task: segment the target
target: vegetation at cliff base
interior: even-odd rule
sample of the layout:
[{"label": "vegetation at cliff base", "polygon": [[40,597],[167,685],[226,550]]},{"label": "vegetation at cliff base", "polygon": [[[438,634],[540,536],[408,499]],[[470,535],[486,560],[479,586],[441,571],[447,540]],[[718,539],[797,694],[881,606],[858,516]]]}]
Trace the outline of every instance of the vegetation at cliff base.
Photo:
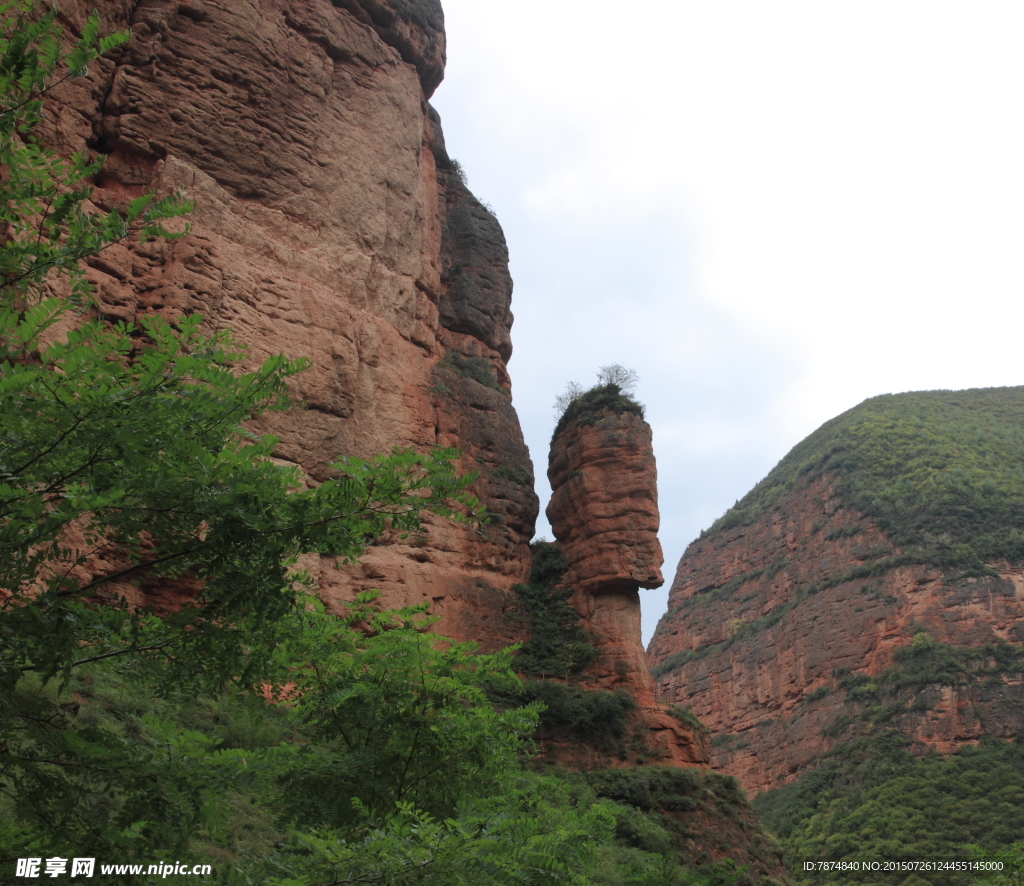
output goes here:
[{"label": "vegetation at cliff base", "polygon": [[530,546],[533,560],[527,585],[517,584],[511,589],[519,596],[518,612],[528,619],[530,638],[521,647],[516,656],[516,668],[524,673],[541,676],[547,675],[567,677],[580,672],[595,658],[597,651],[580,625],[580,615],[568,602],[573,593],[572,589],[558,584],[569,566],[556,543],[537,541]]},{"label": "vegetation at cliff base", "polygon": [[[564,773],[563,777],[571,784],[585,783],[597,796],[613,803],[616,839],[619,845],[679,862],[689,855],[702,864],[698,869],[706,880],[719,883],[774,882],[767,872],[775,863],[777,848],[770,840],[753,831],[753,821],[743,792],[734,778],[719,773],[692,768],[648,766],[642,768],[599,770],[576,774]],[[726,852],[739,834],[746,834],[748,862],[741,866],[731,861],[713,862],[714,855]],[[670,877],[652,877],[651,884],[680,882]],[[686,854],[678,852],[680,846],[690,847]]]},{"label": "vegetation at cliff base", "polygon": [[[833,684],[821,687],[805,700],[809,704],[838,696],[843,702],[840,713],[822,728],[822,737],[840,742],[794,782],[759,795],[753,802],[763,823],[781,839],[790,869],[797,882],[821,882],[799,871],[798,863],[805,859],[854,861],[872,858],[905,859],[966,859],[973,854],[993,858],[1011,851],[1024,827],[1024,744],[985,736],[977,747],[965,745],[956,753],[942,757],[906,736],[928,731],[931,710],[967,704],[965,714],[980,717],[984,730],[987,716],[979,701],[996,702],[1007,726],[1019,718],[1022,706],[1019,683],[1024,667],[1024,651],[1002,641],[975,647],[957,646],[936,642],[921,629],[909,644],[895,651],[895,664],[875,676],[837,668]],[[980,881],[973,875],[933,875],[921,874],[921,882],[968,883]],[[836,879],[837,883],[865,882],[862,876]],[[902,882],[906,873],[894,878],[879,877],[877,882]],[[949,699],[942,687],[957,687],[957,695]]]},{"label": "vegetation at cliff base", "polygon": [[554,739],[595,743],[607,753],[614,753],[619,741],[626,734],[629,715],[636,707],[636,702],[628,692],[586,689],[552,680],[526,680],[511,692],[496,690],[491,691],[491,698],[500,706],[518,706],[541,705],[536,735],[537,740]]},{"label": "vegetation at cliff base", "polygon": [[9,699],[15,707],[5,718],[24,724],[6,742],[0,803],[0,845],[10,858],[43,853],[70,857],[86,847],[110,859],[141,860],[169,853],[214,860],[219,882],[301,884],[326,882],[453,883],[587,883],[575,874],[611,836],[612,813],[600,804],[575,805],[556,781],[522,772],[518,756],[536,725],[537,707],[496,711],[480,687],[515,682],[506,653],[486,657],[427,633],[422,612],[376,613],[365,596],[343,618],[327,615],[316,601],[282,619],[283,632],[259,693],[233,682],[205,695],[166,686],[130,657],[96,662],[76,670],[67,686],[27,673]]},{"label": "vegetation at cliff base", "polygon": [[[819,875],[803,874],[797,863],[803,860],[922,859],[964,859],[968,855],[961,844],[974,844],[995,855],[1020,840],[1024,829],[1024,744],[987,738],[978,747],[966,746],[947,757],[928,752],[914,757],[909,740],[896,730],[887,730],[840,745],[794,782],[759,795],[752,803],[764,825],[782,841],[789,870],[796,883],[820,884]],[[971,875],[922,876],[918,882],[973,883]],[[836,883],[865,883],[860,875],[832,879]]]},{"label": "vegetation at cliff base", "polygon": [[826,475],[832,477],[837,494],[848,505],[873,518],[896,544],[916,561],[976,571],[992,559],[1024,560],[1024,387],[896,394],[872,398],[825,424],[789,452],[771,473],[708,530],[711,534],[754,522],[795,486]]},{"label": "vegetation at cliff base", "polygon": [[[275,658],[286,667],[262,694],[230,686],[211,694],[171,693],[124,658],[97,662],[76,670],[66,690],[30,675],[17,687],[20,710],[49,724],[24,780],[33,790],[22,805],[0,796],[0,845],[14,855],[73,855],[82,844],[130,861],[171,854],[213,862],[216,883],[291,886],[353,882],[450,886],[454,884],[574,884],[580,886],[728,886],[758,882],[758,870],[712,859],[733,847],[716,822],[724,816],[742,834],[748,806],[733,780],[715,773],[664,767],[574,773],[525,765],[538,707],[495,711],[480,691],[498,684],[515,691],[507,653],[487,657],[422,631],[426,621],[421,613],[377,613],[365,597],[341,620],[314,606],[286,618],[288,641]],[[773,847],[754,838],[753,846],[770,867]],[[101,765],[113,758],[110,748],[120,748],[114,777]]]}]

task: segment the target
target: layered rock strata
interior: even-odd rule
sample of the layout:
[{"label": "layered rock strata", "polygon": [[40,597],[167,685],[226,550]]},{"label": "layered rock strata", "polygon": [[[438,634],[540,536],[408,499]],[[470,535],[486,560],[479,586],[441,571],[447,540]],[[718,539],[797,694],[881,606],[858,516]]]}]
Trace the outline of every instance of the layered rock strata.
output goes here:
[{"label": "layered rock strata", "polygon": [[[500,618],[509,587],[524,576],[537,508],[532,466],[511,401],[508,373],[511,283],[501,227],[465,188],[445,152],[440,123],[426,101],[442,77],[445,52],[443,18],[437,0],[252,0],[243,4],[228,0],[120,0],[103,5],[103,29],[131,28],[131,43],[93,66],[90,79],[62,85],[49,106],[49,137],[63,151],[89,149],[109,155],[92,199],[100,209],[116,206],[141,193],[182,191],[195,202],[189,237],[131,249],[114,245],[91,262],[100,314],[125,321],[156,312],[172,317],[201,311],[209,328],[231,327],[254,363],[278,352],[310,359],[311,368],[294,379],[293,391],[309,408],[261,417],[257,429],[280,436],[279,458],[301,465],[314,481],[329,475],[329,462],[340,454],[367,456],[399,447],[457,446],[465,453],[461,468],[481,473],[475,489],[495,518],[483,533],[433,520],[420,537],[373,546],[359,566],[339,570],[331,560],[303,564],[318,576],[324,600],[337,605],[362,588],[380,588],[389,607],[429,601],[442,620],[438,630],[496,647],[512,641]],[[81,28],[93,3],[61,3],[61,15],[72,32]]]},{"label": "layered rock strata", "polygon": [[[805,772],[819,756],[849,738],[881,728],[898,727],[923,751],[949,752],[989,734],[1007,739],[1024,731],[1024,689],[1021,678],[985,652],[986,644],[1020,644],[1024,639],[1024,569],[994,562],[994,575],[968,577],[931,565],[897,564],[900,551],[874,521],[844,503],[827,476],[797,485],[753,523],[711,533],[692,544],[681,559],[667,608],[648,649],[660,700],[689,705],[713,732],[711,754],[712,766],[737,776],[751,794],[777,787]],[[967,665],[978,674],[932,681],[907,653],[916,636],[931,643],[978,649]],[[915,665],[916,670],[900,689],[881,698],[878,691],[888,670]]]},{"label": "layered rock strata", "polygon": [[619,590],[654,589],[665,583],[660,567],[664,559],[657,535],[660,522],[657,494],[657,474],[650,426],[637,414],[605,412],[593,425],[572,421],[554,438],[550,453],[548,475],[553,492],[546,513],[569,565],[566,582],[584,593],[601,594]]}]

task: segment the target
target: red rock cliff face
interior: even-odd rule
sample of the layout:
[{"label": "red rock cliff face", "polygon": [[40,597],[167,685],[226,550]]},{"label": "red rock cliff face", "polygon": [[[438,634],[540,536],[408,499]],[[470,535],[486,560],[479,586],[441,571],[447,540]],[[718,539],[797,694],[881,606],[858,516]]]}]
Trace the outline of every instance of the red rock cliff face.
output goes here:
[{"label": "red rock cliff face", "polygon": [[[453,172],[428,97],[442,77],[445,53],[442,10],[435,0],[109,0],[101,10],[106,29],[131,27],[132,42],[112,58],[97,62],[89,80],[65,87],[51,107],[50,134],[61,149],[89,148],[110,155],[93,198],[101,208],[151,190],[164,194],[180,188],[195,201],[191,235],[181,241],[150,244],[133,252],[113,246],[92,262],[100,312],[111,319],[202,312],[210,327],[231,327],[256,362],[278,352],[311,360],[312,368],[295,379],[294,391],[310,408],[261,418],[259,428],[281,437],[278,455],[319,478],[338,454],[366,456],[400,447],[458,446],[465,454],[463,468],[481,471],[475,491],[497,517],[486,538],[436,519],[419,538],[372,547],[360,566],[338,571],[330,560],[303,564],[319,575],[322,596],[334,604],[365,588],[380,588],[387,606],[431,601],[443,632],[497,646],[511,642],[500,616],[509,586],[524,577],[537,506],[530,460],[511,401],[508,374],[511,282],[502,230]],[[66,0],[59,5],[66,25],[76,31],[94,3]]]},{"label": "red rock cliff face", "polygon": [[570,567],[566,582],[586,593],[608,593],[619,589],[658,588],[665,582],[660,569],[664,557],[657,536],[660,520],[657,499],[657,471],[653,452],[651,428],[642,418],[631,413],[607,414],[590,426],[572,422],[554,439],[550,453],[548,475],[553,491],[546,513]]},{"label": "red rock cliff face", "polygon": [[[836,671],[873,678],[895,664],[895,651],[909,645],[916,632],[926,632],[934,641],[965,646],[1024,639],[1024,570],[997,564],[998,576],[959,579],[934,566],[905,565],[868,575],[872,563],[898,552],[871,520],[841,504],[826,478],[797,486],[754,524],[713,533],[693,543],[681,559],[667,608],[648,650],[660,700],[688,704],[712,730],[712,764],[738,777],[751,794],[781,785],[800,774],[822,753],[855,734],[881,726],[883,713],[840,687]],[[898,696],[902,712],[883,724],[899,726],[922,749],[949,752],[986,734],[1007,738],[1024,731],[1024,690],[1019,677],[1004,675],[983,685],[929,686]]]}]

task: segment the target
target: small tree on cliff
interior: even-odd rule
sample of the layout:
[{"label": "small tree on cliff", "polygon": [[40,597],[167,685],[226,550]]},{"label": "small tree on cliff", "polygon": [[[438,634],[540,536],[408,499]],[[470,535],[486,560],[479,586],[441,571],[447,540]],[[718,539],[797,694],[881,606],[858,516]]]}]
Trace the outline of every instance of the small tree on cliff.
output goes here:
[{"label": "small tree on cliff", "polygon": [[632,399],[639,380],[638,373],[619,364],[612,364],[600,367],[596,374],[598,379],[598,384],[588,389],[573,380],[568,383],[565,391],[556,397],[554,406],[556,421],[562,417],[572,404],[585,394],[595,389],[614,385],[622,395]]},{"label": "small tree on cliff", "polygon": [[597,373],[598,381],[598,386],[617,385],[622,393],[628,396],[633,396],[639,380],[638,373],[619,364],[612,364],[600,367]]}]

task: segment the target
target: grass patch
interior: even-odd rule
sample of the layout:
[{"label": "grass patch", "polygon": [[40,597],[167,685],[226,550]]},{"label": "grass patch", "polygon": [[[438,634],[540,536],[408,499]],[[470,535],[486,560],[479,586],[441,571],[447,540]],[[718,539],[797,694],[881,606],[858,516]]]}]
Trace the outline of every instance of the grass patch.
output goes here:
[{"label": "grass patch", "polygon": [[695,733],[700,734],[709,733],[709,729],[697,716],[690,705],[685,705],[673,704],[668,707],[668,713],[687,726]]},{"label": "grass patch", "polygon": [[532,470],[525,465],[517,464],[501,464],[491,473],[494,477],[506,480],[521,486],[533,488],[534,478]]},{"label": "grass patch", "polygon": [[828,530],[823,533],[823,539],[827,541],[832,541],[844,538],[853,537],[863,532],[863,527],[859,526],[843,526],[833,528]]},{"label": "grass patch", "polygon": [[469,357],[450,350],[438,365],[448,367],[463,377],[477,382],[482,385],[507,395],[507,391],[500,384],[491,361],[482,357]]}]

